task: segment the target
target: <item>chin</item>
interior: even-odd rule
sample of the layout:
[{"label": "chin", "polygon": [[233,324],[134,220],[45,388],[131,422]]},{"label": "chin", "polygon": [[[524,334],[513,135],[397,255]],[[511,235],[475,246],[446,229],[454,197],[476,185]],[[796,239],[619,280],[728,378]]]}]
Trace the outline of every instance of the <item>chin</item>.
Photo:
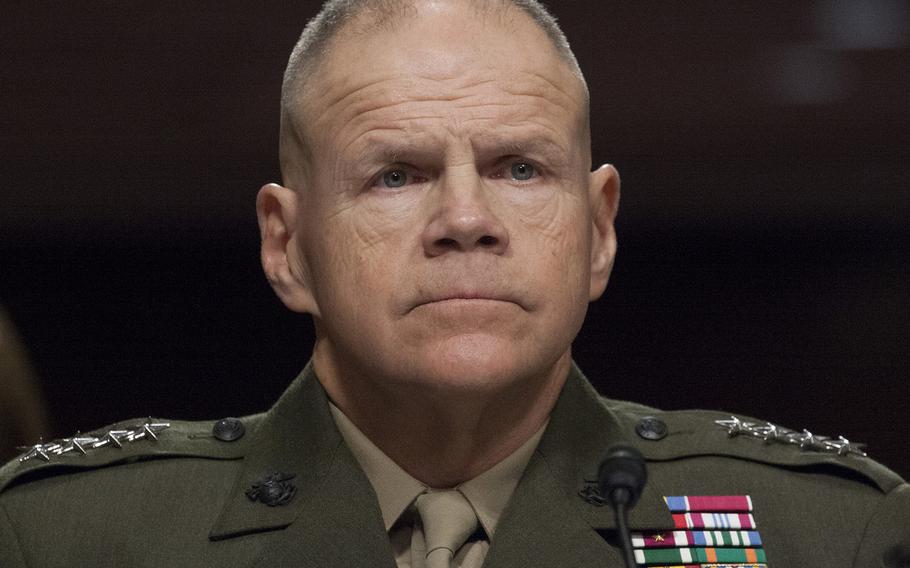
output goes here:
[{"label": "chin", "polygon": [[528,375],[535,364],[526,357],[521,356],[521,350],[512,342],[484,334],[470,334],[447,339],[435,348],[427,351],[427,355],[420,361],[415,361],[414,378],[425,385],[428,383],[448,391],[452,390],[482,392],[502,389],[511,385]]}]

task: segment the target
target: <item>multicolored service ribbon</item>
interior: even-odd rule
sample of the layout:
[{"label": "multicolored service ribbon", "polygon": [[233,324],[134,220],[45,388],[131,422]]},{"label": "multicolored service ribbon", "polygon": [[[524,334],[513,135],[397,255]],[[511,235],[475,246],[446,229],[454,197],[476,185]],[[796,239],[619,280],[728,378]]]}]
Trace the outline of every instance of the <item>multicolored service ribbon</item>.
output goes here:
[{"label": "multicolored service ribbon", "polygon": [[[767,568],[765,552],[762,547],[762,540],[756,529],[751,496],[746,495],[721,496],[665,496],[664,500],[671,512],[676,530],[640,532],[631,534],[636,563],[653,568]],[[711,530],[694,530],[690,529],[715,529]]]},{"label": "multicolored service ribbon", "polygon": [[664,499],[671,512],[675,513],[684,512],[713,512],[746,513],[752,512],[752,503],[750,495],[742,496],[665,496]]},{"label": "multicolored service ribbon", "polygon": [[675,528],[680,529],[744,529],[751,530],[756,528],[753,515],[740,513],[672,513]]},{"label": "multicolored service ribbon", "polygon": [[669,563],[715,563],[719,562],[736,563],[752,563],[765,562],[766,558],[764,550],[760,548],[655,548],[653,549],[638,549],[634,550],[636,562],[640,564],[651,565]]},{"label": "multicolored service ribbon", "polygon": [[754,547],[762,544],[758,531],[719,531],[681,531],[646,533],[633,533],[632,540],[634,548],[655,548],[705,546],[735,546]]}]

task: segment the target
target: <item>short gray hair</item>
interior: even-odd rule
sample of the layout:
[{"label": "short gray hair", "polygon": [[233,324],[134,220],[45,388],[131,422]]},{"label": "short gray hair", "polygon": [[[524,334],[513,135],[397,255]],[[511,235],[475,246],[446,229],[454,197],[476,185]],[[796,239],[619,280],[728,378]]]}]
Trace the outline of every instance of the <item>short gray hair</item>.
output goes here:
[{"label": "short gray hair", "polygon": [[[299,88],[299,77],[312,74],[326,56],[331,42],[345,26],[366,10],[370,11],[372,25],[381,26],[396,16],[405,15],[413,10],[413,0],[327,0],[318,14],[309,21],[292,51],[283,77],[281,101],[283,109],[289,110],[295,93]],[[547,35],[559,54],[579,77],[583,79],[578,63],[565,35],[552,14],[539,0],[472,0],[480,8],[501,7],[515,7],[526,13]]]}]

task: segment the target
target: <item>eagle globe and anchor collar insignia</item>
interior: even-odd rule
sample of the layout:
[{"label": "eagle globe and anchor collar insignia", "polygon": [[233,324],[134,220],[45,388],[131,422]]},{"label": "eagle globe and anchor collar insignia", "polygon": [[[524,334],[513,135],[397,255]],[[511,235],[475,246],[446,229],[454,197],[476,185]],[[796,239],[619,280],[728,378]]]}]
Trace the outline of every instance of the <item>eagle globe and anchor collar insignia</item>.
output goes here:
[{"label": "eagle globe and anchor collar insignia", "polygon": [[45,443],[40,441],[36,445],[17,448],[24,452],[18,459],[19,464],[25,463],[33,459],[38,459],[49,462],[58,457],[69,456],[86,455],[106,446],[119,448],[142,439],[157,442],[159,433],[171,427],[169,422],[155,422],[150,416],[144,423],[125,427],[121,429],[110,429],[100,432],[96,435],[85,435],[77,434],[70,438],[65,438]]},{"label": "eagle globe and anchor collar insignia", "polygon": [[274,472],[255,481],[250,488],[245,491],[246,496],[252,501],[258,501],[270,507],[281,506],[285,505],[291,501],[296,493],[297,489],[291,481],[296,475],[291,473],[289,474],[278,472]]}]

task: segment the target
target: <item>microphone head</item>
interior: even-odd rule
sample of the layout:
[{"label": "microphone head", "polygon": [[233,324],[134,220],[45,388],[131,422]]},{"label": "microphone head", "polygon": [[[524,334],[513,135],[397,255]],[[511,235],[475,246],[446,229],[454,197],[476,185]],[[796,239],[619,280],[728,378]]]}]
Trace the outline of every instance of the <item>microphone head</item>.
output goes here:
[{"label": "microphone head", "polygon": [[614,505],[620,503],[624,504],[631,508],[637,503],[647,479],[647,472],[643,455],[635,448],[627,445],[617,444],[608,449],[598,471],[598,488],[601,496],[606,498]]}]

